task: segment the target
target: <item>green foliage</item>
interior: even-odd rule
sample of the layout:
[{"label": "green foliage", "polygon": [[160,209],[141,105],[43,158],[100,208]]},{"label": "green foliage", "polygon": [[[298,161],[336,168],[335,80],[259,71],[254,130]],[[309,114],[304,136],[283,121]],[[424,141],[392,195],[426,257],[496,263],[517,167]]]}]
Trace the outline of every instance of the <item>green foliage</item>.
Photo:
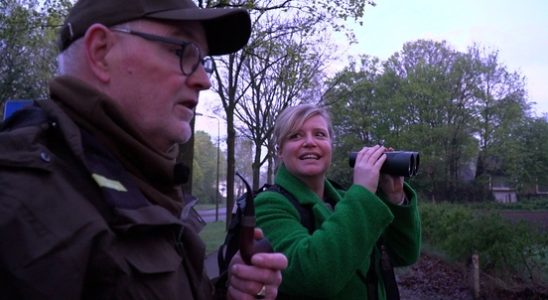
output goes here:
[{"label": "green foliage", "polygon": [[212,253],[212,252],[216,251],[219,247],[224,241],[226,233],[225,226],[226,226],[224,222],[215,222],[211,223],[208,223],[203,230],[199,234],[201,238],[206,244],[206,254]]},{"label": "green foliage", "polygon": [[548,151],[548,139],[546,139],[548,128],[548,121],[544,118],[532,118],[521,124],[513,136],[518,140],[524,150],[521,155],[520,160],[523,166],[520,173],[515,175],[520,177],[515,179],[520,183],[520,190],[525,194],[530,194],[535,192],[535,184],[540,183],[548,183],[548,158],[546,154]]},{"label": "green foliage", "polygon": [[[217,147],[211,142],[210,137],[206,132],[200,131],[196,131],[194,138],[194,157],[192,173],[193,181],[193,188],[192,186],[193,195],[197,197],[200,203],[214,203],[218,197],[221,202],[221,195],[217,193],[216,179],[217,177]],[[224,156],[219,153],[219,172],[223,172],[224,160]],[[220,175],[220,179],[225,177]],[[220,164],[222,159],[223,165]]]},{"label": "green foliage", "polygon": [[57,29],[61,21],[62,16],[70,5],[70,1],[50,0],[44,3],[34,0],[4,0],[2,4],[0,19],[0,104],[9,99],[41,99],[47,97],[47,82],[53,75],[55,68],[55,56],[57,55],[56,38]]},{"label": "green foliage", "polygon": [[529,199],[525,198],[521,199],[517,202],[511,203],[500,203],[492,201],[488,202],[475,203],[466,205],[472,209],[497,210],[524,210],[529,211],[548,210],[548,196],[543,197],[533,197]]},{"label": "green foliage", "polygon": [[346,178],[350,181],[346,155],[350,151],[354,151],[377,143],[381,140],[395,149],[420,151],[421,155],[419,175],[412,180],[420,193],[432,199],[446,199],[453,202],[483,201],[489,199],[489,182],[495,176],[503,178],[521,193],[533,193],[536,183],[548,183],[548,141],[544,138],[548,133],[548,121],[543,118],[536,119],[531,117],[524,87],[524,79],[518,74],[507,70],[498,60],[498,52],[486,53],[476,45],[465,52],[459,52],[449,47],[446,42],[419,40],[406,43],[401,51],[394,54],[384,62],[364,55],[359,63],[353,63],[334,77],[330,83],[331,88],[324,98],[324,102],[331,110],[336,137],[334,163],[330,172],[331,177]]},{"label": "green foliage", "polygon": [[465,261],[474,253],[478,253],[480,257],[481,269],[504,279],[543,282],[547,282],[546,274],[548,274],[548,237],[539,230],[526,223],[522,222],[515,224],[504,219],[492,211],[478,211],[462,206],[444,203],[440,204],[433,204],[423,203],[420,208],[423,236],[426,242],[443,251],[454,260]]}]

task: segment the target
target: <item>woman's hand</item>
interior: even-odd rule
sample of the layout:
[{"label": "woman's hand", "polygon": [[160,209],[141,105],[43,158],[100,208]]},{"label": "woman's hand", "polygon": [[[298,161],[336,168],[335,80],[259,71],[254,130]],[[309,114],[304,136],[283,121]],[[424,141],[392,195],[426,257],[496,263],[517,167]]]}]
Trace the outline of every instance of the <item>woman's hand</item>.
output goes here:
[{"label": "woman's hand", "polygon": [[380,170],[386,159],[386,155],[384,155],[386,148],[379,145],[371,147],[365,147],[357,153],[354,169],[354,184],[358,184],[361,185],[373,193],[376,193],[379,182]]},{"label": "woman's hand", "polygon": [[[280,253],[258,253],[252,256],[251,261],[252,265],[245,265],[239,252],[232,258],[229,269],[229,285],[227,298],[233,300],[272,299],[276,299],[278,293],[278,289],[282,279],[281,271],[287,267],[288,262],[286,257]],[[263,237],[261,229],[255,229],[255,238],[259,239]]]}]

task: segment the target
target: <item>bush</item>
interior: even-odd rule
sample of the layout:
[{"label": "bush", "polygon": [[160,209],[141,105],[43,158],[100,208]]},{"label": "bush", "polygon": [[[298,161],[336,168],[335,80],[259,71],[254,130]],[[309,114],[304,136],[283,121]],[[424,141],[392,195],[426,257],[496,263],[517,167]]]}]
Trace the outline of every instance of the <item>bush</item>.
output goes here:
[{"label": "bush", "polygon": [[544,281],[548,280],[545,276],[548,272],[548,238],[536,229],[525,223],[512,224],[501,217],[494,211],[477,211],[463,206],[444,203],[440,204],[430,204],[424,203],[420,206],[424,240],[444,252],[453,260],[466,261],[472,253],[477,252],[480,256],[480,263],[483,270],[499,277],[508,279],[512,278],[524,281]]},{"label": "bush", "polygon": [[535,211],[540,210],[544,210],[548,209],[548,197],[534,197],[528,198],[524,196],[522,198],[520,195],[520,199],[518,202],[510,203],[500,203],[493,201],[486,201],[474,203],[467,205],[471,208],[482,209],[501,209],[522,210]]}]

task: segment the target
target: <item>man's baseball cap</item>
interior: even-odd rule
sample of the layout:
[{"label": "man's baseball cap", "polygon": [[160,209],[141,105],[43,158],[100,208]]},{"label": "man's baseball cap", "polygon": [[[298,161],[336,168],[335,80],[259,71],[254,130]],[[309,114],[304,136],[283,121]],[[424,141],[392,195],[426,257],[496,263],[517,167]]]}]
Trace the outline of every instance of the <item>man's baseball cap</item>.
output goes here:
[{"label": "man's baseball cap", "polygon": [[247,44],[251,31],[251,21],[248,13],[245,9],[227,8],[200,8],[191,0],[79,0],[70,11],[60,31],[59,47],[61,51],[65,50],[71,43],[83,36],[88,28],[95,23],[99,23],[108,27],[138,19],[148,19],[162,21],[198,21],[203,24],[206,34],[209,51],[209,55],[220,55],[232,53],[237,51]]}]

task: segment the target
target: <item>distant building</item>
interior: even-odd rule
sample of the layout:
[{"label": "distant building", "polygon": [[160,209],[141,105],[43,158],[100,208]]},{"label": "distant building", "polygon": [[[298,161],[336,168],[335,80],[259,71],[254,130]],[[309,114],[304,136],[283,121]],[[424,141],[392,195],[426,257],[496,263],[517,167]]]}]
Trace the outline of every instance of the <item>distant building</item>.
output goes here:
[{"label": "distant building", "polygon": [[513,203],[517,202],[517,193],[515,188],[510,186],[503,177],[489,177],[489,188],[496,202],[503,203]]},{"label": "distant building", "polygon": [[491,189],[491,191],[494,197],[496,202],[503,203],[513,203],[517,202],[517,194],[515,189],[514,188],[506,187],[496,187]]}]

